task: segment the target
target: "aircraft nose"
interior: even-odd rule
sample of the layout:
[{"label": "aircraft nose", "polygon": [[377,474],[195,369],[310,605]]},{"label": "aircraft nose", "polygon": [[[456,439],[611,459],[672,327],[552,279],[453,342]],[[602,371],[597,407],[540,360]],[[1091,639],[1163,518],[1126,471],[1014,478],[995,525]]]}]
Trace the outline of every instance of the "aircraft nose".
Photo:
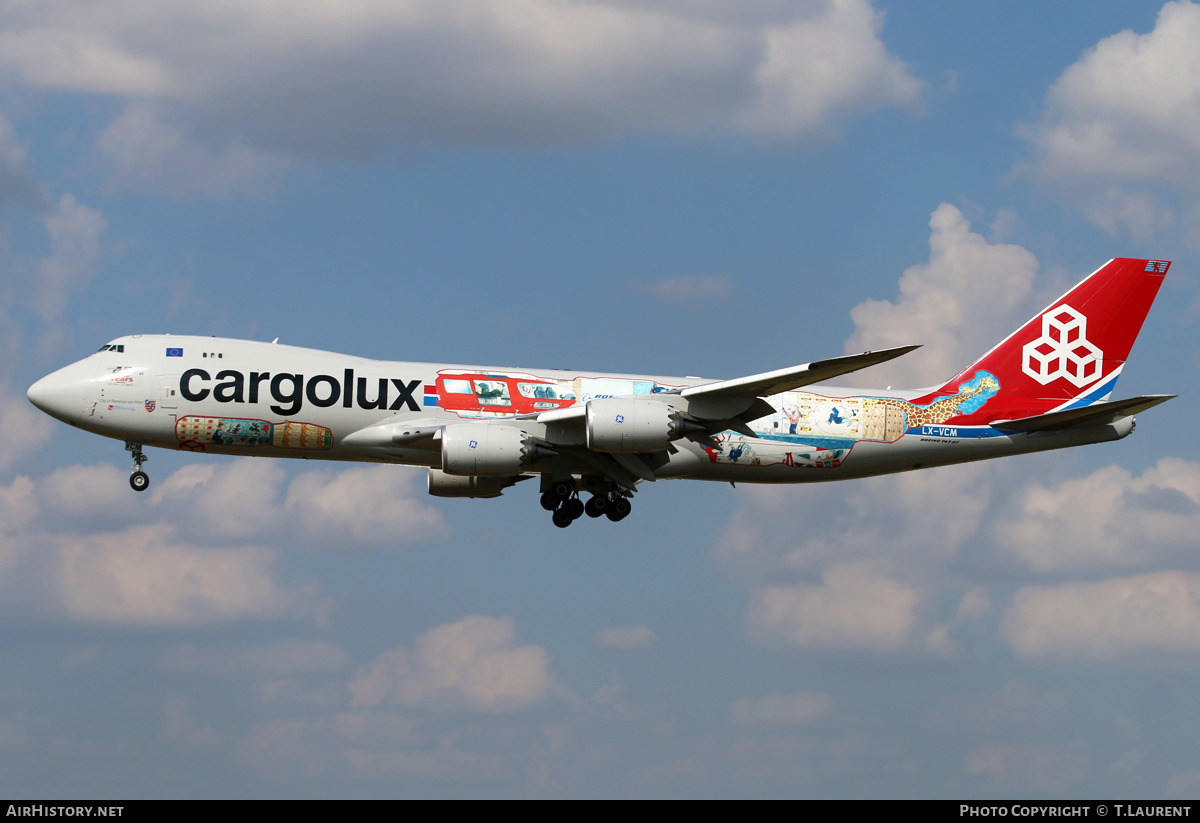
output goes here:
[{"label": "aircraft nose", "polygon": [[36,381],[27,391],[27,396],[31,403],[44,412],[64,422],[71,422],[79,417],[82,400],[82,386],[77,380],[71,379],[71,374],[65,369]]},{"label": "aircraft nose", "polygon": [[46,411],[44,396],[45,396],[45,390],[46,378],[41,378],[28,388],[27,395],[28,399],[33,405],[41,410]]}]

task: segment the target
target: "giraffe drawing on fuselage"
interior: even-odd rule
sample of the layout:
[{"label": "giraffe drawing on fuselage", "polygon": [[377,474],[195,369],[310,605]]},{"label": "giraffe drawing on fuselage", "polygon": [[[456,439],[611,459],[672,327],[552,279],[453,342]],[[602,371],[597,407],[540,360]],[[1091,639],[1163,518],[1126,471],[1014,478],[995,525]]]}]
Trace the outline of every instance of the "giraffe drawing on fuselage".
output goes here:
[{"label": "giraffe drawing on fuselage", "polygon": [[868,409],[881,406],[894,408],[903,412],[906,418],[903,429],[929,425],[938,425],[959,414],[959,407],[982,395],[990,396],[1000,389],[998,381],[990,375],[986,375],[977,381],[977,385],[968,389],[961,387],[957,394],[936,401],[926,406],[919,406],[902,400],[891,398],[864,398],[864,407]]}]

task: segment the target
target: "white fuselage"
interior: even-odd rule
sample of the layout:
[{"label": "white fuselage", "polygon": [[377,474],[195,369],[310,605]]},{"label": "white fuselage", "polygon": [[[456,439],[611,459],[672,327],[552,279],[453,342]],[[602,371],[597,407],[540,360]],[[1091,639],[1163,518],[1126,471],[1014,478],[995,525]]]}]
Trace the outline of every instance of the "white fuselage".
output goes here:
[{"label": "white fuselage", "polygon": [[[677,390],[710,381],[686,378],[382,361],[282,345],[214,337],[134,335],[52,374],[30,388],[30,400],[64,422],[103,436],[162,448],[228,454],[315,459],[388,462],[440,468],[441,452],[427,443],[407,447],[369,433],[402,426],[436,426],[464,422],[512,425],[535,437],[584,446],[581,434],[566,426],[535,421],[536,411],[570,407],[607,396],[660,395],[686,411],[687,403]],[[956,427],[931,424],[890,429],[884,406],[906,405],[918,392],[872,391],[812,386],[766,398],[777,412],[750,422],[754,436],[730,430],[714,435],[719,449],[681,438],[653,464],[654,478],[684,477],[719,481],[787,483],[846,479],[1117,439],[1133,430],[1131,417],[1108,425],[1057,432],[1004,434],[986,426]]]}]

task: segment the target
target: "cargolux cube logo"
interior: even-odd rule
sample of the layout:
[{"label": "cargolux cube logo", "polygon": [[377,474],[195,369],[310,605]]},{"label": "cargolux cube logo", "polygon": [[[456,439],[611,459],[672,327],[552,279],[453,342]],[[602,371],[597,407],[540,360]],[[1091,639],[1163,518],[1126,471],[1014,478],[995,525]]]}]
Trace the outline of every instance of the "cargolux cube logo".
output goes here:
[{"label": "cargolux cube logo", "polygon": [[1059,378],[1064,378],[1077,387],[1083,387],[1101,378],[1103,352],[1086,339],[1087,317],[1065,304],[1042,315],[1042,334],[1022,348],[1022,371],[1041,385],[1045,385]]}]

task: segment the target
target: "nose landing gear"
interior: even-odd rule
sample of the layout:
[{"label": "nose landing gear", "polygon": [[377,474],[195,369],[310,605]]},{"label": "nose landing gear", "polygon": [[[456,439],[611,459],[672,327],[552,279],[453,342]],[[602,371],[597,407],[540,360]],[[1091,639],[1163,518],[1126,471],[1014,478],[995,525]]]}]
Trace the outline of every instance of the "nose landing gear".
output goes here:
[{"label": "nose landing gear", "polygon": [[149,458],[143,453],[141,443],[127,441],[124,448],[132,454],[134,462],[129,482],[132,489],[139,492],[146,490],[150,481],[148,475],[142,470],[142,466]]}]

